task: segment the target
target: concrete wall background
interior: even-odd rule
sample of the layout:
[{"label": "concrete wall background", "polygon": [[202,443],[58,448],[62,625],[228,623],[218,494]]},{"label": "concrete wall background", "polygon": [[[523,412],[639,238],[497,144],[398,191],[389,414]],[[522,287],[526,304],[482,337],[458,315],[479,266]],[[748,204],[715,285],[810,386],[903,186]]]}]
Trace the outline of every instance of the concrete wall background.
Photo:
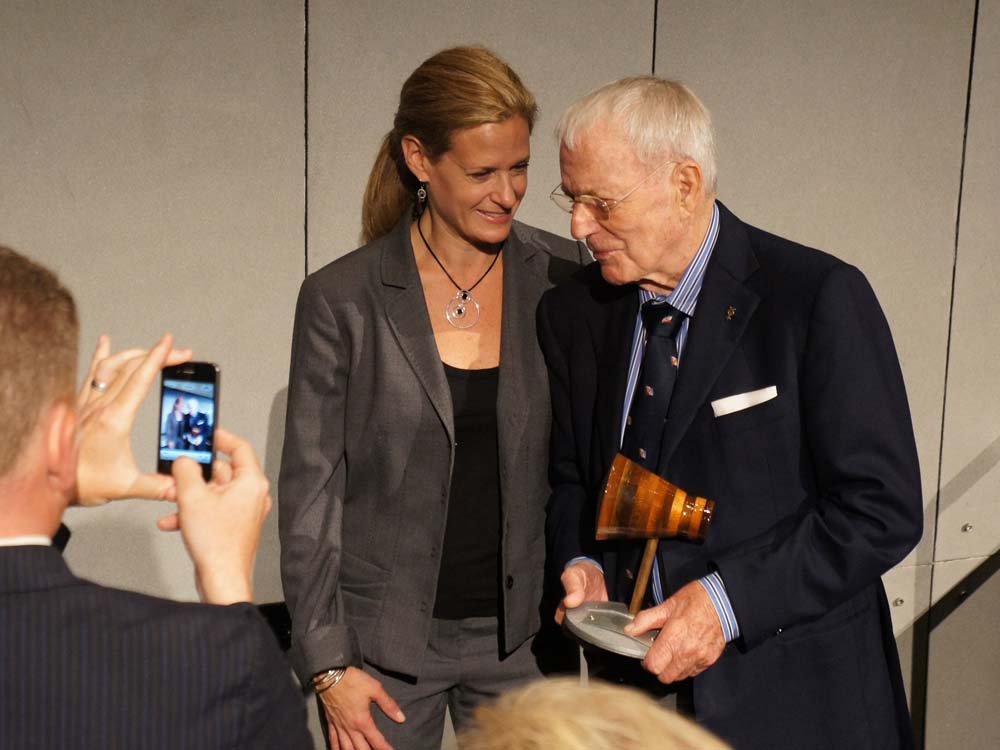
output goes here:
[{"label": "concrete wall background", "polygon": [[[1000,138],[1000,4],[995,0],[821,3],[781,1],[734,4],[710,0],[695,5],[659,0],[482,3],[318,0],[253,0],[226,4],[6,0],[0,11],[0,239],[53,267],[76,294],[83,322],[83,360],[101,331],[119,346],[149,343],[165,329],[223,368],[221,421],[250,438],[276,481],[294,299],[303,275],[358,245],[361,194],[378,142],[390,126],[399,87],[419,61],[443,46],[483,42],[505,56],[537,95],[542,111],[533,140],[530,188],[518,218],[567,235],[569,223],[545,196],[560,179],[551,129],[565,105],[600,83],[627,74],[654,72],[690,83],[714,113],[720,150],[720,199],[747,221],[839,255],[865,270],[887,312],[906,377],[922,464],[927,523],[924,541],[886,580],[916,717],[930,748],[1000,746],[1000,715],[988,709],[1000,684],[1000,648],[991,637],[1000,606],[994,571],[999,565],[1000,409],[995,376],[1000,310],[996,295]],[[161,507],[130,500],[104,509],[70,513],[74,539],[67,554],[76,571],[102,582],[179,598],[195,598],[192,573],[178,537],[156,533]],[[274,516],[265,530],[255,575],[260,601],[281,599]],[[149,400],[134,447],[147,469],[153,468],[155,410]]]}]

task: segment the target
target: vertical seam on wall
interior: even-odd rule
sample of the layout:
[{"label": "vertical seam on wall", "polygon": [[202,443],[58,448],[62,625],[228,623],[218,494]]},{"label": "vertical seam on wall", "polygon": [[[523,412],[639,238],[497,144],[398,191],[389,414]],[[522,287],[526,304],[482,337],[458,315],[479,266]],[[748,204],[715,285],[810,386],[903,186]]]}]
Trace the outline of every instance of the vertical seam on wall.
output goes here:
[{"label": "vertical seam on wall", "polygon": [[[929,596],[933,597],[934,581],[936,574],[936,546],[940,521],[942,478],[951,347],[953,330],[954,312],[964,182],[971,104],[980,1],[976,0],[974,7],[963,129],[963,135],[954,234],[953,259],[945,356],[944,378],[935,500],[935,523],[932,541]],[[920,687],[921,695],[912,695],[912,702],[915,708],[919,706],[921,710],[912,717],[918,747],[926,747],[926,718],[930,641],[932,625],[929,621],[928,626],[921,635],[923,642],[920,649],[914,644],[913,653],[923,652],[922,664],[914,664],[914,671],[919,669],[920,673],[911,675],[911,684]]]},{"label": "vertical seam on wall", "polygon": [[[954,236],[953,262],[949,306],[944,377],[944,383],[936,491],[935,496],[935,518],[940,510],[945,432],[949,369],[950,369],[950,353],[952,338],[955,296],[960,235],[961,216],[970,114],[979,8],[979,0],[976,0],[974,12],[963,129],[963,136]],[[939,526],[935,522],[934,538],[935,552]]]},{"label": "vertical seam on wall", "polygon": [[656,75],[656,57],[657,47],[658,25],[658,10],[659,0],[654,0],[653,26],[652,37],[652,46],[651,75]]},{"label": "vertical seam on wall", "polygon": [[309,201],[309,183],[308,179],[309,163],[309,58],[309,0],[304,0],[304,49],[303,72],[304,89],[303,106],[303,180],[304,202],[303,227],[304,253],[304,277],[308,275],[309,269],[309,228],[308,223]]}]

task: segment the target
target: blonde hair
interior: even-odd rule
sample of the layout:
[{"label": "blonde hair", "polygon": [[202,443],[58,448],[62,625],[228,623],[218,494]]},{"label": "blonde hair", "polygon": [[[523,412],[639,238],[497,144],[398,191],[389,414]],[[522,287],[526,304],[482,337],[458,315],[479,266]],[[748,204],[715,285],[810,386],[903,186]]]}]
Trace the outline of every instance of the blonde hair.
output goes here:
[{"label": "blonde hair", "polygon": [[501,696],[495,703],[482,706],[476,710],[472,724],[458,734],[458,745],[463,750],[648,750],[725,750],[726,744],[684,717],[662,708],[651,698],[635,689],[599,682],[583,686],[577,678],[555,678],[535,682]]},{"label": "blonde hair", "polygon": [[4,416],[4,436],[0,443],[0,476],[5,476],[14,466],[43,409],[55,399],[72,393],[75,377],[79,329],[74,299],[52,272],[9,248],[0,246],[0,411]]},{"label": "blonde hair", "polygon": [[531,130],[537,115],[536,100],[517,75],[502,59],[486,48],[477,46],[460,46],[440,51],[423,62],[403,84],[392,130],[384,137],[367,183],[362,210],[362,237],[365,242],[386,234],[411,207],[418,182],[406,165],[401,146],[403,136],[410,135],[416,137],[433,160],[450,150],[452,136],[456,131],[490,123],[500,123],[516,116],[523,117]]},{"label": "blonde hair", "polygon": [[706,194],[715,194],[717,185],[717,160],[714,134],[710,115],[706,107],[690,89],[681,82],[650,76],[635,76],[621,79],[598,88],[573,104],[563,114],[555,130],[558,141],[572,150],[579,135],[600,123],[610,123],[621,128],[641,161],[652,167],[667,157],[688,158],[700,164]]}]

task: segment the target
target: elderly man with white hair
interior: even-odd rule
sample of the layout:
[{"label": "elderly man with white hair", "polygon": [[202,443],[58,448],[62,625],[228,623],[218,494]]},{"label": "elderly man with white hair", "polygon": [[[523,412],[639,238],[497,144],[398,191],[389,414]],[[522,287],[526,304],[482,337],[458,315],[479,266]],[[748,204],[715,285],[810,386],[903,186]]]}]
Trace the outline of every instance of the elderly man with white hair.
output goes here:
[{"label": "elderly man with white hair", "polygon": [[923,527],[918,463],[904,384],[887,322],[863,273],[841,260],[745,224],[717,200],[714,138],[709,113],[693,93],[680,83],[647,76],[610,83],[570,107],[559,123],[561,182],[551,198],[571,214],[571,233],[587,243],[596,261],[543,297],[538,314],[540,340],[549,366],[553,416],[548,535],[566,593],[559,613],[591,600],[630,600],[642,544],[595,542],[595,514],[610,464],[618,452],[692,493],[716,501],[714,519],[705,544],[661,540],[647,605],[631,625],[632,634],[661,629],[642,665],[612,658],[595,658],[593,668],[605,677],[639,685],[676,705],[738,748],[887,749],[912,747],[913,739],[881,576],[916,545]]}]

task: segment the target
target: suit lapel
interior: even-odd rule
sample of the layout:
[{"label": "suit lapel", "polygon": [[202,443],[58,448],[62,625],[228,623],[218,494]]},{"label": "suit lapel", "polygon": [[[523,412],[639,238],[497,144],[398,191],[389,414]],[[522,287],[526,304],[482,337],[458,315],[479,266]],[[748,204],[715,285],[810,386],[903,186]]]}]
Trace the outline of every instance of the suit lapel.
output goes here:
[{"label": "suit lapel", "polygon": [[501,328],[500,369],[497,406],[498,422],[498,440],[502,471],[507,476],[513,468],[506,464],[516,457],[528,419],[530,402],[535,394],[546,394],[545,382],[533,382],[533,365],[537,362],[536,345],[535,303],[547,285],[547,267],[548,255],[520,241],[516,231],[511,231],[503,251],[503,302]]},{"label": "suit lapel", "polygon": [[434,337],[409,235],[410,219],[406,214],[393,230],[390,240],[383,247],[381,261],[381,276],[385,315],[404,357],[412,369],[445,427],[450,440],[454,442],[454,421],[452,400]]},{"label": "suit lapel", "polygon": [[660,456],[659,469],[662,473],[683,436],[689,428],[697,412],[705,403],[711,390],[742,336],[760,300],[759,295],[744,285],[744,281],[758,268],[744,225],[719,203],[721,223],[718,240],[708,267],[690,328],[676,386],[672,398]]}]

